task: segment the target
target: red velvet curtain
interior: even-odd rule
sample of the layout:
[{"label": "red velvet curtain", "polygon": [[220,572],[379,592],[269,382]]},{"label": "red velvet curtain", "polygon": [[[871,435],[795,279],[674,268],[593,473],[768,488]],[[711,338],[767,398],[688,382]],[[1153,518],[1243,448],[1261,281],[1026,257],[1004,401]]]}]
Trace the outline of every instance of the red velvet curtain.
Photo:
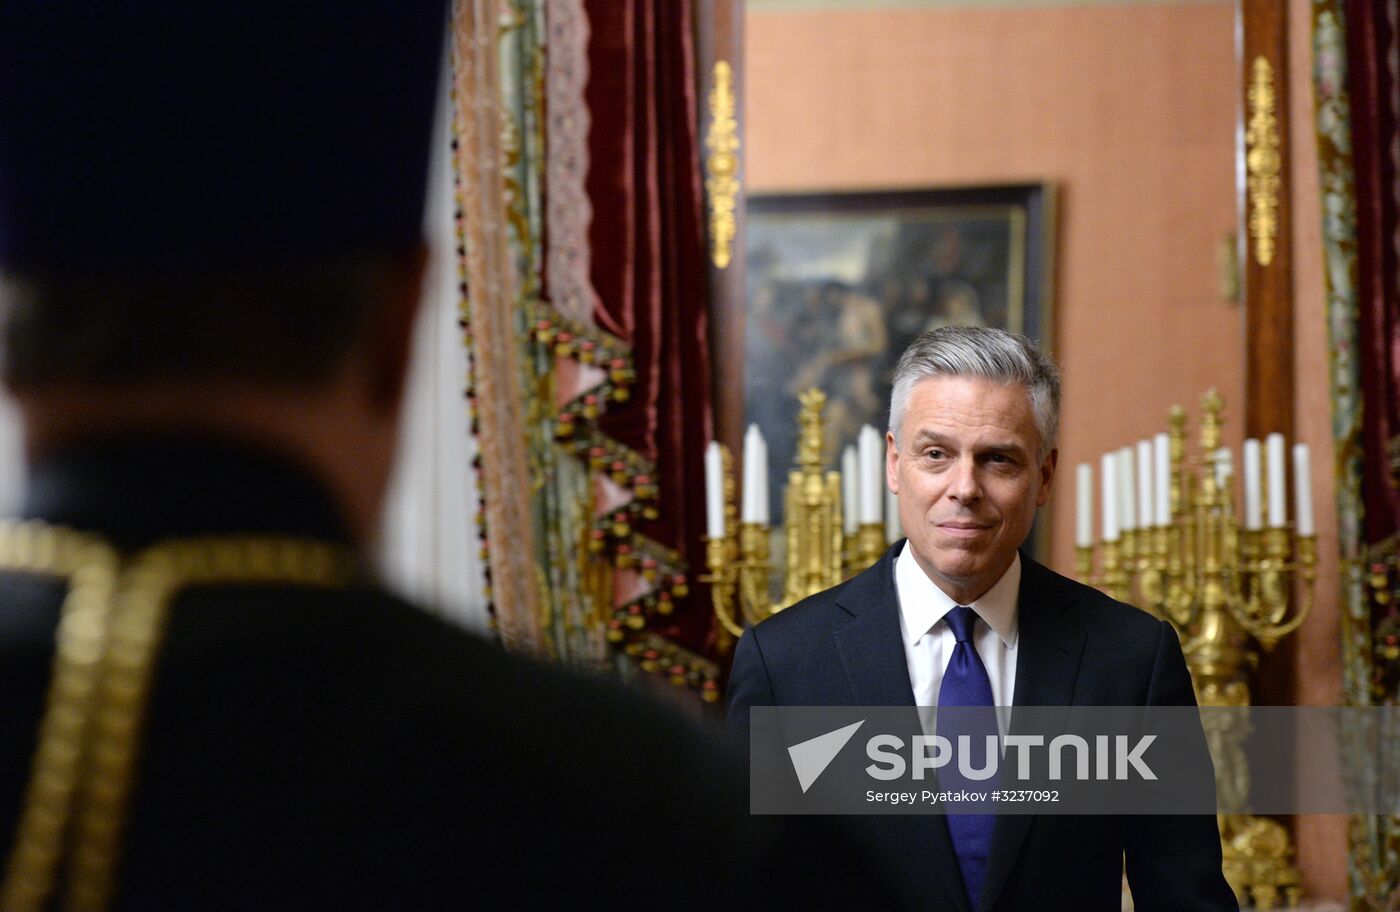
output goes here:
[{"label": "red velvet curtain", "polygon": [[1398,0],[1346,0],[1345,7],[1357,216],[1359,317],[1358,352],[1363,394],[1365,541],[1375,544],[1400,530],[1400,373],[1400,179],[1400,83],[1386,61],[1400,55],[1397,31]]},{"label": "red velvet curtain", "polygon": [[[636,375],[629,403],[611,405],[598,424],[606,433],[655,462],[657,470],[659,517],[641,528],[647,535],[683,553],[693,578],[705,564],[701,538],[704,531],[703,449],[712,434],[709,394],[706,269],[691,0],[585,0],[590,24],[588,102],[591,118],[587,191],[594,210],[590,233],[593,284],[599,296],[597,325],[631,344]],[[692,598],[654,630],[696,651],[702,649],[711,628],[709,610]]]}]

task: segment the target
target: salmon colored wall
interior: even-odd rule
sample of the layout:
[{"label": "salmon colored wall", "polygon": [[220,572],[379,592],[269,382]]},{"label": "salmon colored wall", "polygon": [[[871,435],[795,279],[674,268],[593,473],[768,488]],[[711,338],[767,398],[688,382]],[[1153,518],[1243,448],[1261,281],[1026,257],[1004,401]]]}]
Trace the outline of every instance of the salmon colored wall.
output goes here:
[{"label": "salmon colored wall", "polygon": [[[1195,417],[1202,392],[1214,385],[1226,399],[1226,443],[1239,451],[1243,402],[1243,320],[1240,306],[1220,299],[1216,248],[1236,223],[1234,10],[1232,0],[1213,3],[1007,8],[753,9],[745,19],[745,162],[748,191],[933,186],[1049,179],[1060,192],[1054,347],[1065,374],[1059,486],[1053,499],[1051,564],[1061,572],[1073,572],[1073,466],[1098,454],[1165,428],[1166,410],[1179,402]],[[1316,155],[1313,141],[1308,0],[1290,0],[1296,315],[1296,437],[1312,446],[1321,563],[1314,614],[1296,636],[1300,703],[1334,703],[1340,696],[1336,537]],[[1308,896],[1335,899],[1345,897],[1345,825],[1342,817],[1296,817],[1299,862]]]}]

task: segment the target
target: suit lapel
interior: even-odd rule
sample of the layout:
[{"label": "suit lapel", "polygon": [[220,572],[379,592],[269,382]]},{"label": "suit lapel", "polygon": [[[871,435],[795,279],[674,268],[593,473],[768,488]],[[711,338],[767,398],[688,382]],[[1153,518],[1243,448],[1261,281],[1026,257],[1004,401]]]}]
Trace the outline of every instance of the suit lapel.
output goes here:
[{"label": "suit lapel", "polygon": [[[854,706],[914,706],[914,697],[903,645],[897,592],[894,582],[894,560],[903,546],[903,539],[890,548],[880,561],[851,580],[837,595],[835,600],[848,617],[835,623],[832,636],[848,680]],[[944,816],[940,815],[887,816],[888,829],[900,834],[897,850],[925,860],[957,912],[971,912]],[[917,729],[917,717],[913,717],[911,730]]]},{"label": "suit lapel", "polygon": [[[1086,632],[1081,619],[1072,609],[1075,594],[1061,578],[1022,554],[1022,575],[1018,595],[1018,642],[1014,706],[1060,707],[1060,726],[1072,703]],[[994,830],[987,875],[979,912],[991,909],[1013,868],[1034,816],[1005,814],[998,817]],[[1009,728],[1017,729],[1014,709]]]},{"label": "suit lapel", "polygon": [[1068,708],[1072,702],[1086,631],[1081,617],[1072,609],[1076,596],[1065,580],[1030,559],[1023,557],[1023,570],[1018,596],[1018,654],[1013,705]]},{"label": "suit lapel", "polygon": [[837,603],[848,617],[834,625],[833,638],[847,677],[854,705],[877,706],[914,706],[914,699],[904,651],[893,568],[897,545],[874,565],[851,580],[836,596]]}]

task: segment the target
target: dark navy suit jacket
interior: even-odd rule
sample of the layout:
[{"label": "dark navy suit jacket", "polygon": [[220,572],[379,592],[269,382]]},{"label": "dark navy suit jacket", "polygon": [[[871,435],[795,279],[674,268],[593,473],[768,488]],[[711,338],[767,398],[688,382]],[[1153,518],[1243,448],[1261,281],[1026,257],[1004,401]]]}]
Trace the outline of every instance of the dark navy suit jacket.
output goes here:
[{"label": "dark navy suit jacket", "polygon": [[[878,849],[895,881],[917,884],[925,908],[965,911],[1062,910],[1066,912],[1119,912],[1124,862],[1138,912],[1214,912],[1239,908],[1222,874],[1220,844],[1214,816],[1059,816],[1005,815],[998,817],[980,910],[970,910],[944,816],[848,817]],[[731,728],[746,738],[750,705],[913,706],[914,700],[902,642],[893,566],[902,540],[873,566],[845,583],[790,607],[746,632],[738,644],[728,692]],[[1195,705],[1191,682],[1176,633],[1169,624],[1045,568],[1023,555],[1018,607],[1018,655],[1013,703],[1018,706],[1118,706]]]}]

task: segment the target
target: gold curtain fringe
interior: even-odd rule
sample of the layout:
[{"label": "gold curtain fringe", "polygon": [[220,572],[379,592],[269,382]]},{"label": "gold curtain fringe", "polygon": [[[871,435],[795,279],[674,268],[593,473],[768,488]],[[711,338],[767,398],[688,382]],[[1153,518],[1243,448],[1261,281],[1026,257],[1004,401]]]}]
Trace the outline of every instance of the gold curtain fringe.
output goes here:
[{"label": "gold curtain fringe", "polygon": [[1400,700],[1400,532],[1381,541],[1367,546],[1357,564],[1366,582],[1366,596],[1375,625],[1372,634],[1371,695],[1374,703],[1393,704]]},{"label": "gold curtain fringe", "polygon": [[664,678],[673,686],[698,689],[704,702],[717,702],[719,697],[719,685],[720,669],[716,664],[654,633],[643,633],[627,642],[622,651],[634,660],[641,672]]},{"label": "gold curtain fringe", "polygon": [[585,365],[604,368],[608,372],[600,383],[579,393],[555,411],[555,439],[568,453],[586,462],[590,473],[603,474],[633,495],[626,503],[594,517],[587,533],[587,549],[591,560],[606,561],[612,570],[637,570],[652,588],[645,594],[613,607],[605,614],[606,640],[635,661],[642,672],[664,676],[672,685],[698,689],[704,700],[718,699],[719,666],[646,629],[655,618],[671,616],[676,600],[688,596],[687,565],[681,554],[636,530],[637,521],[659,518],[655,463],[600,430],[595,423],[610,402],[628,402],[634,375],[630,347],[616,336],[563,315],[544,301],[534,301],[530,309],[531,336],[549,358],[572,358]]},{"label": "gold curtain fringe", "polygon": [[596,419],[602,410],[602,404],[611,401],[624,402],[630,400],[630,387],[635,378],[630,346],[622,340],[590,325],[568,318],[543,301],[533,301],[527,307],[533,337],[538,344],[552,350],[553,357],[577,359],[581,364],[605,368],[606,375],[600,384],[582,391],[566,404],[562,413],[588,421]]}]

